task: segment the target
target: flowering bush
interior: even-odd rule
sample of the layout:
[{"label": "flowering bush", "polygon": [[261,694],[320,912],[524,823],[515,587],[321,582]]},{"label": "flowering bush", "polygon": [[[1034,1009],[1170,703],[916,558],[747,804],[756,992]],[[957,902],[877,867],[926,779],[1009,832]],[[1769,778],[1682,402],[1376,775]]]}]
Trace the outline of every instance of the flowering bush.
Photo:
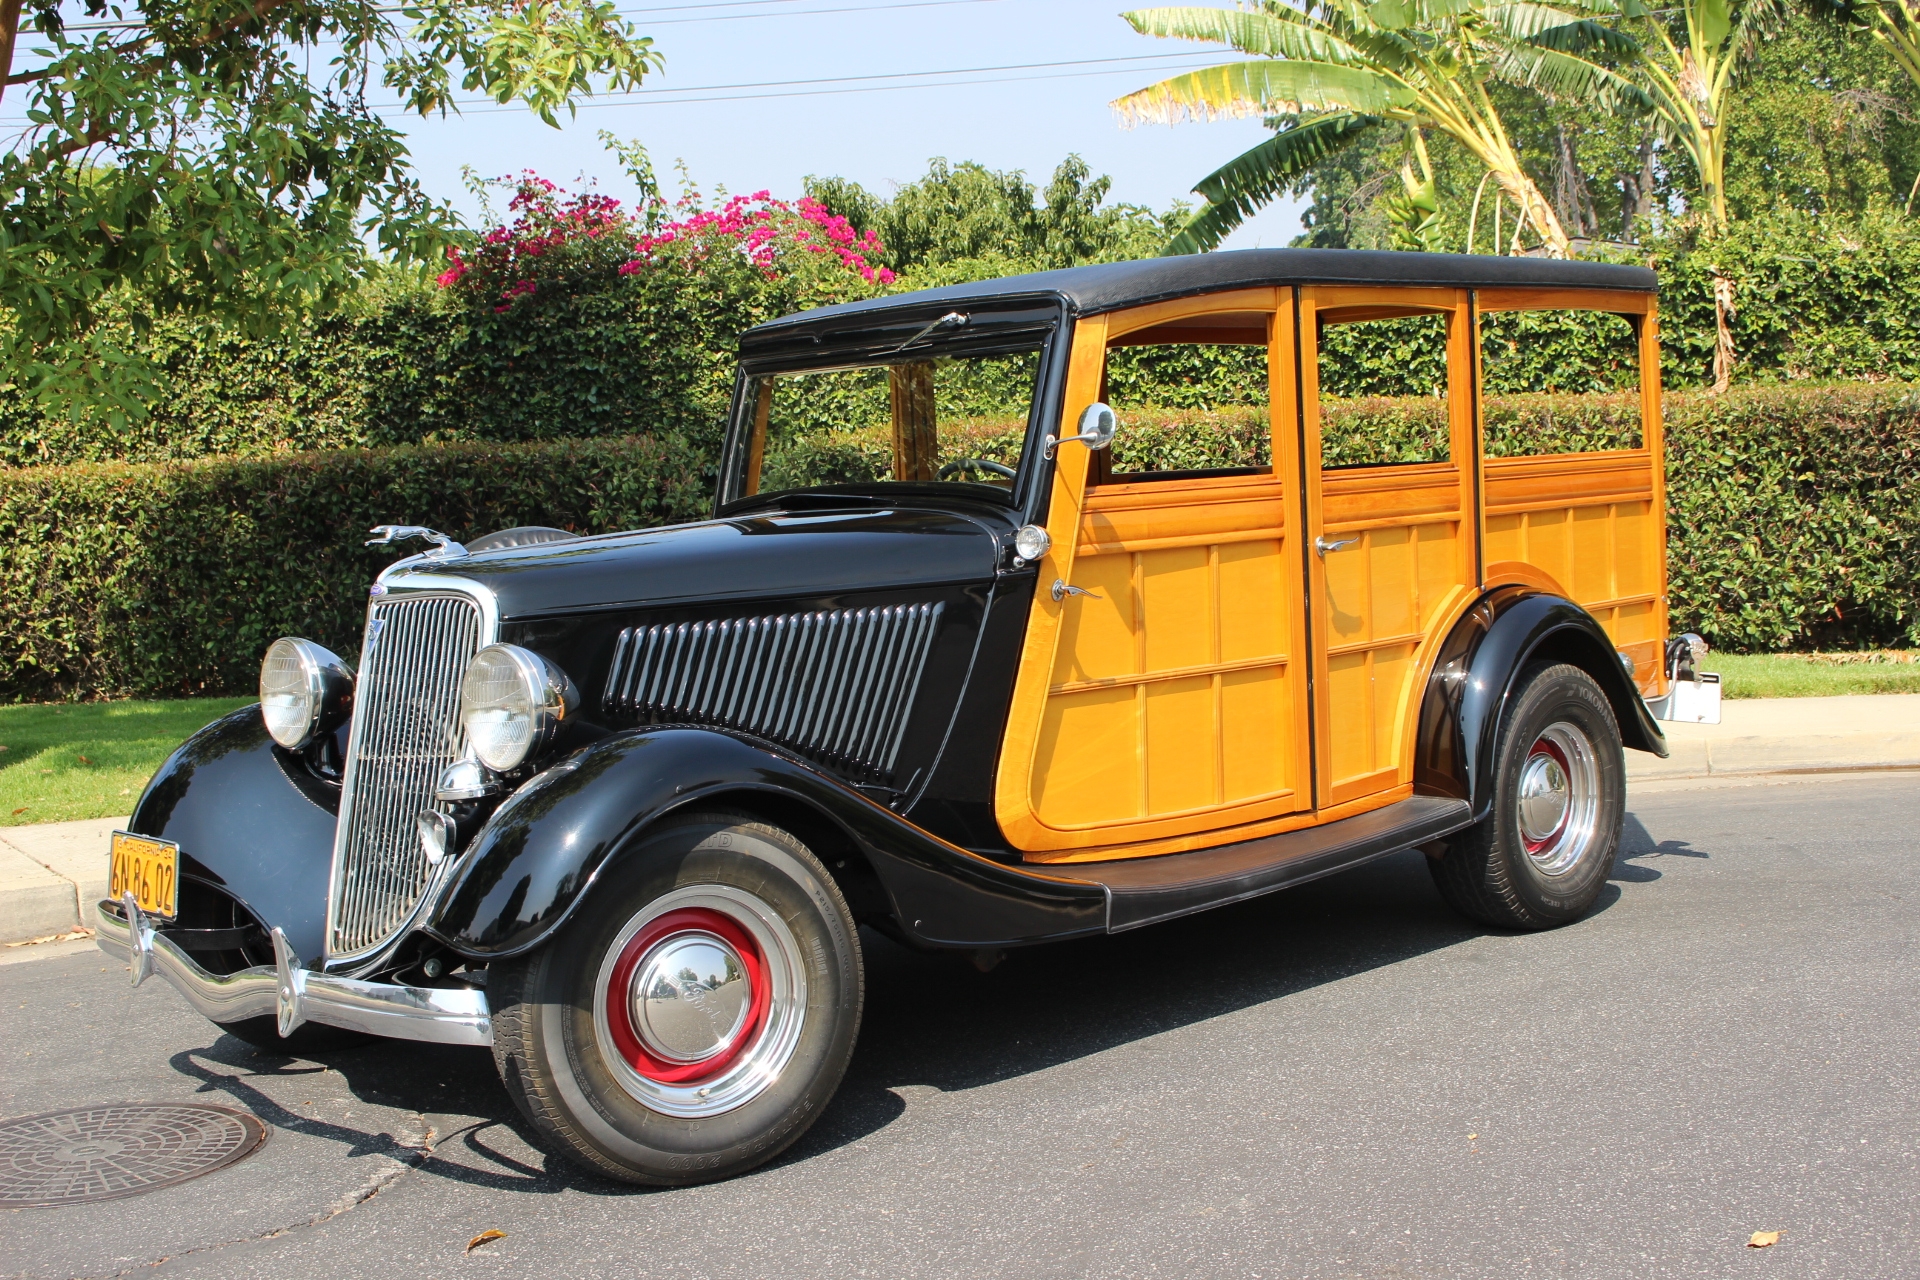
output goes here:
[{"label": "flowering bush", "polygon": [[474,246],[449,249],[449,266],[437,279],[443,289],[459,288],[469,299],[503,315],[521,301],[564,284],[568,293],[658,269],[711,275],[714,270],[746,265],[769,282],[790,281],[793,303],[809,306],[861,292],[853,283],[882,287],[893,282],[893,272],[875,263],[885,250],[875,233],[858,234],[849,222],[810,197],[791,204],[762,191],[709,208],[696,190],[670,207],[657,200],[634,216],[614,198],[591,192],[571,193],[529,171],[515,181],[508,223],[488,229]]},{"label": "flowering bush", "polygon": [[808,196],[793,204],[775,199],[766,191],[734,197],[718,209],[699,208],[697,195],[681,201],[683,216],[641,236],[634,246],[634,257],[619,267],[622,275],[632,275],[677,249],[698,257],[731,247],[771,279],[792,268],[796,254],[828,255],[869,284],[892,284],[895,273],[873,263],[885,252],[876,232],[857,233],[848,219],[834,214],[822,203]]},{"label": "flowering bush", "polygon": [[596,266],[603,271],[629,247],[633,234],[632,222],[618,200],[591,192],[572,194],[528,171],[518,179],[508,209],[513,221],[488,229],[474,247],[449,247],[449,268],[436,279],[441,288],[462,287],[477,299],[490,301],[496,314],[508,311],[518,299],[537,293],[544,277],[549,284],[569,276],[592,275]]}]

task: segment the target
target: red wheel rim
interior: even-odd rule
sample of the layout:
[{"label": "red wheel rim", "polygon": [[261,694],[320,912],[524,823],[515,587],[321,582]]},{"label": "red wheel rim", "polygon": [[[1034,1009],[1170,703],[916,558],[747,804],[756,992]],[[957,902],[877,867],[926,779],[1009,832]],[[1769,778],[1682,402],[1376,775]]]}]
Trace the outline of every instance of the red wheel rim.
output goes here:
[{"label": "red wheel rim", "polygon": [[[764,956],[754,936],[724,913],[702,907],[689,907],[670,911],[650,921],[625,942],[606,989],[604,1013],[615,1051],[642,1077],[662,1084],[686,1087],[720,1075],[753,1045],[766,1025],[770,1001],[770,989]],[[631,1011],[632,985],[635,969],[656,944],[678,933],[703,932],[720,938],[739,955],[749,988],[748,1012],[737,1035],[713,1055],[690,1063],[670,1062],[652,1053],[634,1030]]]},{"label": "red wheel rim", "polygon": [[[1536,855],[1555,846],[1567,828],[1572,814],[1572,807],[1570,803],[1563,811],[1558,822],[1552,831],[1537,840],[1527,836],[1523,830],[1521,834],[1522,841],[1529,854]],[[1533,744],[1528,756],[1529,761],[1542,755],[1551,757],[1558,765],[1564,776],[1571,779],[1573,771],[1567,755],[1556,742],[1543,736]]]}]

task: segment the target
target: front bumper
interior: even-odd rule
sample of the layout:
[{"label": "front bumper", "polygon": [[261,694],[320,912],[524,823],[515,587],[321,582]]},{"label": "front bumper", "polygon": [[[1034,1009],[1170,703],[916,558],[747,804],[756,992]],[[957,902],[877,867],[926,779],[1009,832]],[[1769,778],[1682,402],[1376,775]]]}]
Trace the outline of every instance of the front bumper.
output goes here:
[{"label": "front bumper", "polygon": [[128,895],[122,902],[101,899],[96,908],[97,940],[104,953],[129,962],[134,987],[155,971],[176,987],[199,1012],[217,1024],[275,1014],[282,1037],[309,1020],[386,1037],[458,1045],[491,1046],[492,1036],[487,993],[477,988],[425,988],[340,977],[305,968],[278,928],[271,930],[277,964],[221,975],[206,972],[181,947],[158,933]]}]

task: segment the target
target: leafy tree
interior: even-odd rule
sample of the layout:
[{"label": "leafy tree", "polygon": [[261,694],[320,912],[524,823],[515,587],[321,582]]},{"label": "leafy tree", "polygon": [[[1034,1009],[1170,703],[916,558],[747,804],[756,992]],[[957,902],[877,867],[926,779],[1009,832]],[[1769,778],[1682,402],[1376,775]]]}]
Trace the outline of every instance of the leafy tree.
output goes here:
[{"label": "leafy tree", "polygon": [[28,126],[0,161],[0,359],[46,396],[100,396],[118,421],[138,412],[153,389],[144,369],[94,321],[103,307],[123,306],[139,330],[156,315],[177,312],[218,315],[246,330],[270,330],[291,314],[329,307],[369,271],[367,239],[399,263],[437,258],[459,232],[450,209],[427,198],[413,177],[400,132],[383,120],[371,98],[391,95],[409,113],[457,112],[460,92],[524,103],[548,123],[598,83],[629,89],[659,65],[659,56],[607,0],[411,0],[400,6],[361,0],[83,0],[84,22],[53,0],[0,2],[0,89],[23,87]]},{"label": "leafy tree", "polygon": [[844,178],[806,178],[805,191],[862,232],[874,232],[886,247],[884,263],[899,273],[913,272],[916,285],[934,284],[939,276],[971,278],[967,273],[990,275],[1152,255],[1186,213],[1180,206],[1163,216],[1130,204],[1104,204],[1112,179],[1094,176],[1082,158],[1071,154],[1057,167],[1043,191],[1018,171],[994,171],[972,161],[953,165],[941,157],[931,161],[927,174],[885,199]]},{"label": "leafy tree", "polygon": [[1644,38],[1633,68],[1666,135],[1687,154],[1698,184],[1698,205],[1713,229],[1724,229],[1728,221],[1725,180],[1729,115],[1736,68],[1779,21],[1782,12],[1774,0],[1683,0],[1676,10],[1648,10],[1637,0],[1618,0],[1622,19],[1635,19]]},{"label": "leafy tree", "polygon": [[1493,3],[1477,0],[1320,0],[1303,12],[1277,0],[1263,0],[1255,11],[1165,7],[1122,15],[1142,34],[1226,44],[1254,59],[1185,73],[1122,98],[1114,104],[1125,120],[1170,122],[1197,117],[1291,114],[1300,120],[1208,176],[1195,189],[1209,201],[1168,248],[1172,253],[1209,248],[1308,169],[1389,120],[1447,135],[1472,154],[1522,210],[1548,252],[1565,257],[1569,241],[1558,217],[1524,166],[1491,93],[1498,80],[1625,106],[1643,102],[1642,92],[1584,53],[1629,54],[1632,43],[1588,14],[1537,3]]},{"label": "leafy tree", "polygon": [[1862,213],[1907,202],[1920,169],[1920,83],[1909,79],[1883,42],[1850,38],[1848,33],[1799,15],[1763,40],[1740,75],[1737,100],[1727,123],[1725,182],[1729,216],[1736,220],[1766,216],[1783,207],[1817,214]]}]

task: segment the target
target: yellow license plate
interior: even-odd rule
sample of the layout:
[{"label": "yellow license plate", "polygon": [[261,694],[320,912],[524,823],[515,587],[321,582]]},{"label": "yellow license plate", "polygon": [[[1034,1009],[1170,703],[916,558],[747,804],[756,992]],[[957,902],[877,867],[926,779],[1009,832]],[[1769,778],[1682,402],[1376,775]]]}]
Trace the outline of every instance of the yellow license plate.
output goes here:
[{"label": "yellow license plate", "polygon": [[111,839],[110,897],[119,902],[127,891],[132,891],[142,912],[166,918],[175,917],[178,905],[178,844],[115,831]]}]

